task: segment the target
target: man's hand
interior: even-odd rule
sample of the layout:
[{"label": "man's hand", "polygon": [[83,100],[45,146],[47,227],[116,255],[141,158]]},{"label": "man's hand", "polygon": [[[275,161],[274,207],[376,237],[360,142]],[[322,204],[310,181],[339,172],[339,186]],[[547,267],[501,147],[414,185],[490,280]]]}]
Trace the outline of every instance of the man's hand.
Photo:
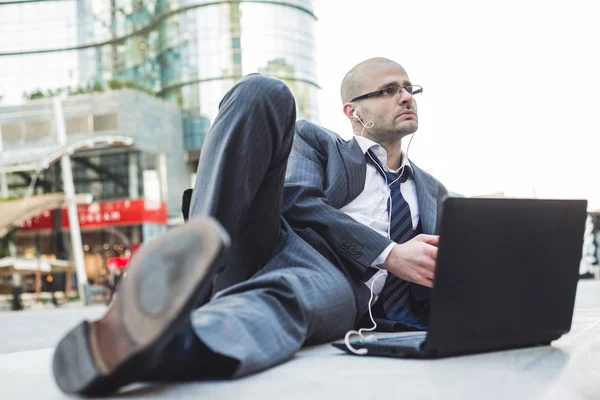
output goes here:
[{"label": "man's hand", "polygon": [[386,259],[382,267],[399,278],[404,280],[422,285],[428,287],[433,287],[433,281],[438,250],[437,247],[440,236],[421,234],[403,244],[396,244]]}]

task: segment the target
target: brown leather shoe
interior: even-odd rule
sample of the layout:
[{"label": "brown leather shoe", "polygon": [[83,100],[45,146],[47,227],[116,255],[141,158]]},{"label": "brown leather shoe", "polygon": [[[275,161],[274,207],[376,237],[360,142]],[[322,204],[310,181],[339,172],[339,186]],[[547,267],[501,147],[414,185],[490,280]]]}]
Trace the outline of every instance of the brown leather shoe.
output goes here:
[{"label": "brown leather shoe", "polygon": [[185,225],[169,231],[146,245],[133,257],[126,277],[122,281],[112,303],[104,316],[99,320],[93,322],[85,321],[71,330],[58,344],[53,360],[54,377],[60,389],[67,393],[91,394],[95,395],[114,392],[121,386],[137,381],[153,366],[153,356],[171,339],[186,320],[199,299],[208,297],[211,289],[211,281],[229,244],[229,237],[217,221],[211,218],[193,219]]}]

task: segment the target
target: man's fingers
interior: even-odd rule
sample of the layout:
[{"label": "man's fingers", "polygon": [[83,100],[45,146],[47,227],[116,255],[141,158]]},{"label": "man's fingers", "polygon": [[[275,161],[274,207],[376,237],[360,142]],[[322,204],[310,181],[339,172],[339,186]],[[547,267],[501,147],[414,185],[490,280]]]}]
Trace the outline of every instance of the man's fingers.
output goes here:
[{"label": "man's fingers", "polygon": [[[424,269],[433,271],[435,269],[436,263],[437,251],[435,252],[430,251],[432,250],[425,250],[422,255],[418,260],[418,267]],[[432,248],[436,249],[435,247]]]},{"label": "man's fingers", "polygon": [[420,278],[418,282],[415,282],[423,286],[431,288],[433,287],[433,281],[429,279],[425,278]]},{"label": "man's fingers", "polygon": [[433,235],[421,234],[417,236],[416,235],[415,240],[416,240],[435,246],[437,246],[439,241],[439,235]]},{"label": "man's fingers", "polygon": [[437,260],[438,248],[433,245],[430,245],[426,244],[424,250],[424,254],[435,261]]},{"label": "man's fingers", "polygon": [[424,270],[422,273],[422,277],[426,279],[427,280],[431,280],[431,282],[434,278],[434,274],[435,275],[434,271],[430,270]]}]

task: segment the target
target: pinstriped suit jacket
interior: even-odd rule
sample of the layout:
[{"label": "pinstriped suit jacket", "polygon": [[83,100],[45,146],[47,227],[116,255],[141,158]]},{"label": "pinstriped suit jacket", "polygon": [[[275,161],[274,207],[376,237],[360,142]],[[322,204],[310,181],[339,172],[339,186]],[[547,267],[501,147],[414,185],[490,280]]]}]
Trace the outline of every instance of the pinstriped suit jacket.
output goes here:
[{"label": "pinstriped suit jacket", "polygon": [[[366,160],[358,143],[354,139],[345,141],[335,133],[302,119],[296,123],[294,142],[288,163],[284,188],[283,205],[283,216],[295,231],[323,255],[346,272],[347,276],[355,281],[359,281],[366,270],[383,250],[393,242],[338,210],[352,201],[363,191],[366,177]],[[442,202],[448,194],[446,188],[433,177],[415,165],[411,160],[417,192],[421,223],[425,234],[433,234],[437,232]]]}]

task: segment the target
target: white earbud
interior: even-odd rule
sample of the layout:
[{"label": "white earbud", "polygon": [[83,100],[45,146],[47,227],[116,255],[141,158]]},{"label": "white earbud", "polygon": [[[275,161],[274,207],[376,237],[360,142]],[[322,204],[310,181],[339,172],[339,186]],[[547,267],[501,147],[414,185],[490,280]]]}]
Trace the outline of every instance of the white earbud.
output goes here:
[{"label": "white earbud", "polygon": [[363,126],[363,128],[361,131],[361,136],[364,136],[364,130],[370,128],[371,128],[375,125],[373,121],[370,121],[365,125],[361,119],[358,115],[356,110],[354,110],[352,114]]}]

